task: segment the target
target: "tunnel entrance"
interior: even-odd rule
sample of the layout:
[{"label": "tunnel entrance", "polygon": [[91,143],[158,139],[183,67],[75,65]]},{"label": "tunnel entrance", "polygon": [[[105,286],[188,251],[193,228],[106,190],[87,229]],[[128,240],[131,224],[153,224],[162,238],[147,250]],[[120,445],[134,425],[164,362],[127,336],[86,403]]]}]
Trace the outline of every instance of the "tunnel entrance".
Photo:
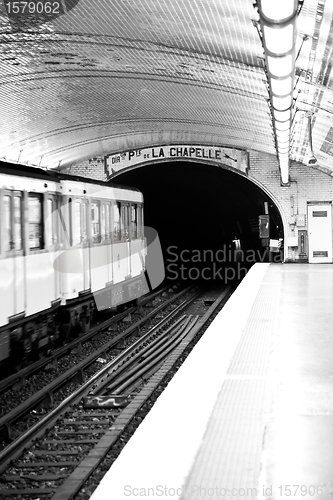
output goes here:
[{"label": "tunnel entrance", "polygon": [[[227,267],[248,269],[256,262],[283,262],[283,248],[275,252],[270,251],[269,240],[283,238],[283,224],[278,208],[265,192],[244,176],[223,168],[198,163],[177,161],[144,166],[118,175],[112,182],[138,188],[143,193],[145,205],[145,225],[154,227],[158,232],[163,250],[167,276],[176,278],[176,273],[182,278],[195,279],[202,276],[202,269],[206,269],[204,276],[210,279],[220,279]],[[269,215],[269,237],[263,239],[259,233],[259,216],[265,214],[265,210]],[[184,272],[180,273],[183,265]]]}]

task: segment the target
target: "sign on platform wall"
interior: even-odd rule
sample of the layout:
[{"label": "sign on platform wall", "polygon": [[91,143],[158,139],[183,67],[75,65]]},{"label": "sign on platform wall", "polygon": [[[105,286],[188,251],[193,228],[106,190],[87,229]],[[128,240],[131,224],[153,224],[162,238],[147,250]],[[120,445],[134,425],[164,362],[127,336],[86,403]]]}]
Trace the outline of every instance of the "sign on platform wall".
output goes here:
[{"label": "sign on platform wall", "polygon": [[211,146],[193,145],[182,145],[156,146],[142,149],[132,150],[120,153],[105,156],[105,166],[108,179],[120,171],[126,169],[142,164],[146,164],[150,162],[155,162],[159,160],[188,159],[209,161],[213,163],[234,168],[246,174],[248,170],[248,155],[247,151],[237,149]]}]

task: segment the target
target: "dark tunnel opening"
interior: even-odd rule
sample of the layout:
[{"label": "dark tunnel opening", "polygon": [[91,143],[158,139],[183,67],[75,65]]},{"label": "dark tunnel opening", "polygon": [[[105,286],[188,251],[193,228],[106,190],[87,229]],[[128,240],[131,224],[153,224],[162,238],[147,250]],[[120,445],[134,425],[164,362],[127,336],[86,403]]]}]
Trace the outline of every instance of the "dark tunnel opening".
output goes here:
[{"label": "dark tunnel opening", "polygon": [[[150,165],[122,173],[115,178],[112,182],[137,188],[143,193],[145,208],[145,225],[155,228],[158,232],[163,252],[166,270],[166,276],[172,279],[180,278],[185,279],[225,279],[225,274],[229,268],[228,276],[232,276],[232,269],[236,269],[241,279],[255,262],[283,262],[282,248],[274,252],[270,251],[269,243],[271,239],[277,240],[283,237],[283,225],[279,211],[271,199],[259,187],[244,176],[229,170],[199,163],[178,161]],[[263,238],[259,231],[259,217],[268,211],[269,217],[269,236]]]}]

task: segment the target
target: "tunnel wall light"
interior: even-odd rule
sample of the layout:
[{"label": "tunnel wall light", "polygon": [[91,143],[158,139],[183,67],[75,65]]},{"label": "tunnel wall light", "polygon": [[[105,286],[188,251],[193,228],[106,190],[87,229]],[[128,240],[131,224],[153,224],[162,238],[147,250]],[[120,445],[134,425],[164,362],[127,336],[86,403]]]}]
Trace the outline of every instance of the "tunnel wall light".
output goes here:
[{"label": "tunnel wall light", "polygon": [[296,22],[298,10],[299,0],[257,0],[256,5],[258,9],[263,46],[265,54],[271,108],[276,146],[282,184],[289,184],[289,158],[290,142],[291,114],[293,99],[295,68]]}]

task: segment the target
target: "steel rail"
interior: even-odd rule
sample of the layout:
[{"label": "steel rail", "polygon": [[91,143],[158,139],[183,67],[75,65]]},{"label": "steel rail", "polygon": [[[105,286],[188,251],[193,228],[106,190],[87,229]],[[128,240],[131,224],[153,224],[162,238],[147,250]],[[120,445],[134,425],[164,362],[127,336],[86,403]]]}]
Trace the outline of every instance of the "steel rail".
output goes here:
[{"label": "steel rail", "polygon": [[0,380],[0,394],[1,394],[29,376],[40,370],[49,364],[64,356],[74,349],[78,344],[82,344],[88,341],[102,330],[108,328],[114,324],[119,322],[129,314],[135,313],[139,309],[163,293],[171,287],[168,285],[163,288],[141,299],[140,303],[136,306],[131,307],[107,320],[104,322],[94,326],[88,332],[84,333],[78,338],[69,343],[54,350],[51,355],[46,356],[42,359],[35,362],[20,371]]},{"label": "steel rail", "polygon": [[221,295],[195,324],[186,337],[166,359],[162,362],[149,381],[145,386],[131,401],[126,408],[125,412],[120,413],[112,425],[100,438],[95,446],[68,477],[56,490],[51,500],[72,500],[84,485],[93,472],[99,467],[103,460],[111,450],[113,446],[117,444],[123,432],[138,413],[141,408],[153,395],[156,390],[163,382],[177,361],[185,352],[189,345],[215,312],[217,308],[225,303],[232,293],[232,288],[229,284]]},{"label": "steel rail", "polygon": [[[27,495],[35,493],[39,495],[46,494],[46,489],[51,495],[53,492],[52,500],[72,500],[88,478],[99,465],[111,449],[113,445],[117,443],[122,433],[135,416],[142,406],[154,393],[168,374],[168,372],[175,364],[183,354],[188,346],[200,330],[207,322],[218,306],[226,301],[230,295],[230,286],[228,286],[221,295],[196,323],[194,327],[190,328],[188,333],[169,356],[156,364],[154,368],[150,366],[144,377],[153,372],[152,378],[147,382],[142,390],[127,405],[125,411],[120,413],[110,426],[103,430],[99,430],[95,446],[89,450],[87,456],[83,457],[77,462],[59,462],[57,466],[61,464],[70,464],[76,468],[70,473],[60,486],[42,487],[34,490],[27,487],[20,486],[20,474],[4,477],[4,481],[19,481],[19,489],[12,490],[12,494],[22,494]],[[18,468],[22,467],[33,468],[46,466],[49,462],[27,462],[16,464]],[[36,481],[48,481],[42,476],[35,476],[35,472],[27,479],[36,477]],[[58,474],[51,474],[50,481],[58,479]],[[46,429],[42,429],[35,437],[41,437]],[[9,490],[5,489],[0,489],[0,493],[5,494]],[[81,394],[77,399],[70,404],[80,402]],[[42,457],[48,450],[38,452]],[[83,424],[74,418],[77,425]],[[51,422],[56,423],[58,416]],[[12,455],[13,460],[18,458]],[[67,425],[64,420],[63,425]],[[97,432],[92,429],[92,433]]]},{"label": "steel rail", "polygon": [[[143,342],[156,333],[156,331],[167,324],[171,319],[182,311],[192,301],[202,292],[197,292],[177,307],[139,339],[95,374],[86,382],[46,415],[23,434],[0,452],[0,475],[6,469],[11,461],[17,459],[31,440],[41,436],[49,426],[53,425],[63,411],[83,397],[95,384],[99,385],[98,382],[109,370],[113,371],[117,365],[131,353],[137,349],[139,344]],[[139,326],[137,325],[149,320],[148,316],[153,317],[151,316],[163,307],[160,305],[145,318],[120,334],[123,335],[127,332],[128,335]],[[177,299],[186,292],[182,291],[173,298],[173,302]],[[172,299],[170,299],[167,303],[171,303]],[[100,353],[94,357],[99,357]],[[118,343],[121,336],[119,336]]]},{"label": "steel rail", "polygon": [[[73,379],[77,374],[81,374],[82,379],[82,371],[96,361],[99,357],[125,339],[141,326],[151,319],[162,310],[178,299],[192,287],[189,287],[160,305],[120,334],[109,341],[85,359],[62,374],[50,383],[5,415],[0,418],[0,435],[5,439],[10,439],[11,435],[11,425],[34,409],[43,402],[52,400],[52,393],[59,389]],[[101,330],[108,327],[108,325],[101,324],[97,326]]]},{"label": "steel rail", "polygon": [[163,331],[163,336],[160,336],[154,340],[147,346],[140,350],[126,361],[117,365],[113,370],[108,372],[108,377],[96,388],[90,392],[89,396],[94,396],[100,394],[107,385],[125,371],[147,352],[155,346],[167,342],[166,335],[174,328],[181,327],[184,320],[184,316],[182,316],[164,332]]},{"label": "steel rail", "polygon": [[[169,340],[165,346],[161,346],[149,355],[141,364],[137,366],[118,380],[108,388],[112,393],[116,395],[120,394],[141,377],[151,370],[157,364],[164,360],[186,336],[193,327],[199,318],[188,317],[182,326],[182,330],[178,333],[177,337]],[[118,384],[122,381],[121,385]]]}]

